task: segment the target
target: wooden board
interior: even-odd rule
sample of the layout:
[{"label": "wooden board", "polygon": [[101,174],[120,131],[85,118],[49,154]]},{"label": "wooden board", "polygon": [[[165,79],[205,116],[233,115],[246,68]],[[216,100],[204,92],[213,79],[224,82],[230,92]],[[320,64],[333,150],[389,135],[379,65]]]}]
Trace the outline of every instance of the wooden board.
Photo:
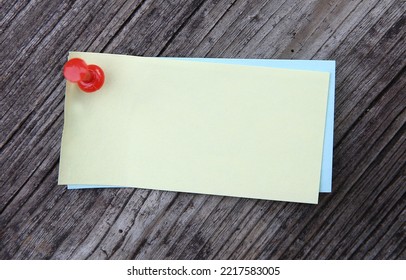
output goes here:
[{"label": "wooden board", "polygon": [[[0,259],[406,259],[406,91],[406,2],[394,0],[348,1],[275,1],[151,1],[6,1],[0,6]],[[70,190],[56,184],[63,119],[64,81],[61,71],[69,50],[115,53],[132,55],[255,58],[334,59],[337,64],[333,194],[322,194],[318,206],[237,198],[132,189]]]}]

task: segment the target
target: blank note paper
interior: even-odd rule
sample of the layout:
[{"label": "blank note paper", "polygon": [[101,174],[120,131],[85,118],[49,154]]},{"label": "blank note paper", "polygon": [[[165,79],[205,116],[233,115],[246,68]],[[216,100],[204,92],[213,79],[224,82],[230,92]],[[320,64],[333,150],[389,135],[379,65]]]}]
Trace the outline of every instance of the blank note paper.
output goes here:
[{"label": "blank note paper", "polygon": [[85,53],[71,53],[71,57],[80,57],[90,64],[94,63],[102,67],[106,75],[105,85],[97,93],[85,94],[74,84],[68,83],[65,101],[65,122],[62,143],[59,179],[59,184],[79,184],[124,186],[163,190],[310,203],[317,203],[318,197],[329,79],[329,73],[259,67],[157,59],[116,55]]},{"label": "blank note paper", "polygon": [[[171,58],[161,57],[161,59],[171,59],[186,60],[227,64],[233,64],[253,66],[258,66],[289,69],[318,71],[330,73],[327,107],[326,120],[323,149],[320,185],[320,192],[325,193],[330,193],[332,190],[332,170],[333,148],[334,111],[335,83],[335,61],[325,60],[291,60],[269,59],[246,59],[212,58]],[[93,185],[67,185],[68,189],[104,188],[109,188],[113,186]]]}]

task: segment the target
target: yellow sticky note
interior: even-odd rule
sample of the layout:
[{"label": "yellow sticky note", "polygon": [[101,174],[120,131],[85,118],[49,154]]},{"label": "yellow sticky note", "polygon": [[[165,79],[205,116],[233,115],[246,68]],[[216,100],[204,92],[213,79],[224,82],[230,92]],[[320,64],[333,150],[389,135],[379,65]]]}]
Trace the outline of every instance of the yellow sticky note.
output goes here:
[{"label": "yellow sticky note", "polygon": [[90,64],[97,64],[104,70],[106,78],[105,83],[101,90],[91,94],[84,93],[74,84],[67,82],[65,101],[65,120],[60,161],[59,184],[114,185],[173,191],[310,203],[317,203],[318,198],[329,79],[329,73],[234,65],[229,65],[117,55],[73,52],[69,58],[80,57]]}]

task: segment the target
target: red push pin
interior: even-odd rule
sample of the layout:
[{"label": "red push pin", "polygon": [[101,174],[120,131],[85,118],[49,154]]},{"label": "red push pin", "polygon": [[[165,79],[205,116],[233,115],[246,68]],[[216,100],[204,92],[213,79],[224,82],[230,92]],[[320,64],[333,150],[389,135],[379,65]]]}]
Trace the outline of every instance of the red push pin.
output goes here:
[{"label": "red push pin", "polygon": [[103,70],[99,66],[95,65],[87,65],[84,60],[78,58],[74,58],[67,61],[64,66],[63,73],[66,79],[71,82],[78,84],[79,88],[85,92],[90,93],[98,90],[102,87],[105,78]]}]

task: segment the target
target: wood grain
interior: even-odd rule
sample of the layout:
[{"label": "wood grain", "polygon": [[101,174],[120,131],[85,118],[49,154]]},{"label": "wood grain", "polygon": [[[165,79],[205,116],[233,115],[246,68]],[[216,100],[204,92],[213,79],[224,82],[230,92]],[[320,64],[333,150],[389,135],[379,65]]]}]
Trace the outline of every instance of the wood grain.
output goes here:
[{"label": "wood grain", "polygon": [[[394,0],[348,1],[303,1],[293,0],[245,1],[241,0],[145,1],[2,1],[0,5],[0,47],[1,51],[0,108],[0,259],[406,259],[406,39],[406,2]],[[69,50],[155,56],[314,59],[332,59],[337,61],[333,194],[321,194],[318,206],[300,204],[136,189],[70,190],[57,185],[60,144],[63,122],[64,82],[61,69]]]}]

